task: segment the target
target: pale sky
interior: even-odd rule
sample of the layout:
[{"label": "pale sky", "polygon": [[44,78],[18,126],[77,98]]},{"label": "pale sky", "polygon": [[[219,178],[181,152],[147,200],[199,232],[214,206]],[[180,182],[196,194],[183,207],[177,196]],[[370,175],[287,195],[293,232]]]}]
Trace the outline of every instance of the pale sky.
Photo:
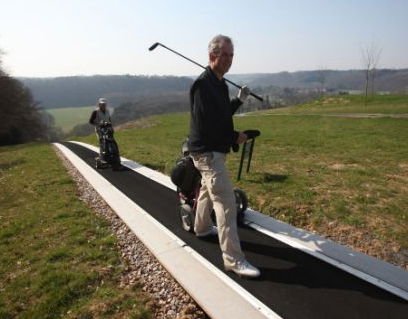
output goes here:
[{"label": "pale sky", "polygon": [[223,1],[197,0],[109,0],[0,0],[0,49],[4,52],[2,59],[5,70],[13,76],[41,77],[54,76],[108,74],[179,75],[197,75],[202,70],[159,46],[153,53],[147,50],[154,42],[160,42],[202,64],[207,64],[207,44],[212,37],[221,33],[232,37],[235,45],[235,57],[230,73],[272,73],[276,72],[321,69],[362,69],[361,49],[374,44],[381,52],[379,68],[408,68],[408,0],[245,0]]}]

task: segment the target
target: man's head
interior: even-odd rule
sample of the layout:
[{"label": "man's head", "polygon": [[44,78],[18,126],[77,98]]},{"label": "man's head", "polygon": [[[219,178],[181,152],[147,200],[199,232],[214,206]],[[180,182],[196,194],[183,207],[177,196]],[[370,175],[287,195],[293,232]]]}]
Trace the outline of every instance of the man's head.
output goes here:
[{"label": "man's head", "polygon": [[232,41],[232,39],[226,36],[222,35],[216,35],[210,42],[208,46],[209,62],[211,69],[216,73],[217,77],[221,77],[228,72],[232,64],[234,53],[234,47]]},{"label": "man's head", "polygon": [[103,111],[105,110],[107,105],[107,101],[106,98],[99,98],[98,103],[98,107]]}]

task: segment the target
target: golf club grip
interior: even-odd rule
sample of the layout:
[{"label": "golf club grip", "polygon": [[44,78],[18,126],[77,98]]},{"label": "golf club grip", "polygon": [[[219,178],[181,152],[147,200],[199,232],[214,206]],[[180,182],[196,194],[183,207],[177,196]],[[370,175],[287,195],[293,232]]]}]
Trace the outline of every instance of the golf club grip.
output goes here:
[{"label": "golf club grip", "polygon": [[[227,79],[225,79],[225,81],[236,87],[240,89],[243,88],[239,85],[238,85],[235,83]],[[250,95],[263,102],[263,98],[259,96],[254,93],[250,92]]]}]

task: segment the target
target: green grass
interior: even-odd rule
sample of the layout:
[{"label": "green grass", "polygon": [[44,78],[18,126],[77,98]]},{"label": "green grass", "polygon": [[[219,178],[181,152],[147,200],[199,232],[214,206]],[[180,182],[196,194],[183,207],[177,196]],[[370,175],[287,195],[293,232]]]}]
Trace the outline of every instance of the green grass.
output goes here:
[{"label": "green grass", "polygon": [[152,317],[146,305],[148,298],[139,288],[119,288],[119,277],[125,266],[120,258],[120,253],[116,246],[116,240],[111,234],[109,224],[103,219],[96,216],[78,197],[76,185],[67,173],[50,145],[38,144],[29,144],[20,146],[0,147],[0,318],[144,318]]},{"label": "green grass", "polygon": [[297,106],[284,108],[280,108],[269,111],[266,113],[287,113],[291,114],[295,113],[308,114],[330,114],[361,113],[397,114],[408,114],[408,95],[377,95],[375,96],[369,96],[366,104],[364,96],[326,96],[308,103]]},{"label": "green grass", "polygon": [[[257,140],[250,174],[244,174],[241,182],[235,184],[248,192],[251,207],[299,227],[310,225],[317,227],[331,221],[338,221],[344,224],[351,225],[368,232],[378,239],[395,241],[404,248],[408,248],[408,143],[408,119],[376,118],[346,118],[314,116],[264,116],[261,112],[252,116],[234,118],[236,128],[242,130],[252,128],[260,129],[263,135]],[[179,156],[181,143],[188,132],[189,115],[184,113],[152,117],[144,120],[153,124],[145,128],[137,128],[116,132],[116,136],[122,155],[135,160],[140,163],[168,174]],[[233,179],[235,180],[240,158],[239,154],[230,154],[228,163]],[[81,138],[82,141],[96,144],[95,136]]]},{"label": "green grass", "polygon": [[87,123],[93,110],[96,106],[85,106],[83,107],[61,108],[49,109],[45,110],[49,113],[54,117],[55,121],[55,126],[62,128],[63,132],[68,133],[75,125]]}]

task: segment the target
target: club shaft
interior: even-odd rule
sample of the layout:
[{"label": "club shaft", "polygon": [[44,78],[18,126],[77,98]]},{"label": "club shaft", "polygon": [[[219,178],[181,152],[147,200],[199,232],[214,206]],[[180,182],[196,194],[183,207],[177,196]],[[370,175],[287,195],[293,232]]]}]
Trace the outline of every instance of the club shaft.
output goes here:
[{"label": "club shaft", "polygon": [[191,62],[204,69],[205,69],[205,66],[202,65],[187,57],[172,49],[160,43],[159,44],[159,45],[178,55]]},{"label": "club shaft", "polygon": [[[205,66],[204,66],[189,58],[170,48],[160,43],[156,43],[159,45],[187,60],[204,69],[205,69]],[[236,87],[240,89],[243,87],[227,79],[225,79],[225,81]],[[251,92],[250,95],[261,101],[263,101],[263,98]]]}]

